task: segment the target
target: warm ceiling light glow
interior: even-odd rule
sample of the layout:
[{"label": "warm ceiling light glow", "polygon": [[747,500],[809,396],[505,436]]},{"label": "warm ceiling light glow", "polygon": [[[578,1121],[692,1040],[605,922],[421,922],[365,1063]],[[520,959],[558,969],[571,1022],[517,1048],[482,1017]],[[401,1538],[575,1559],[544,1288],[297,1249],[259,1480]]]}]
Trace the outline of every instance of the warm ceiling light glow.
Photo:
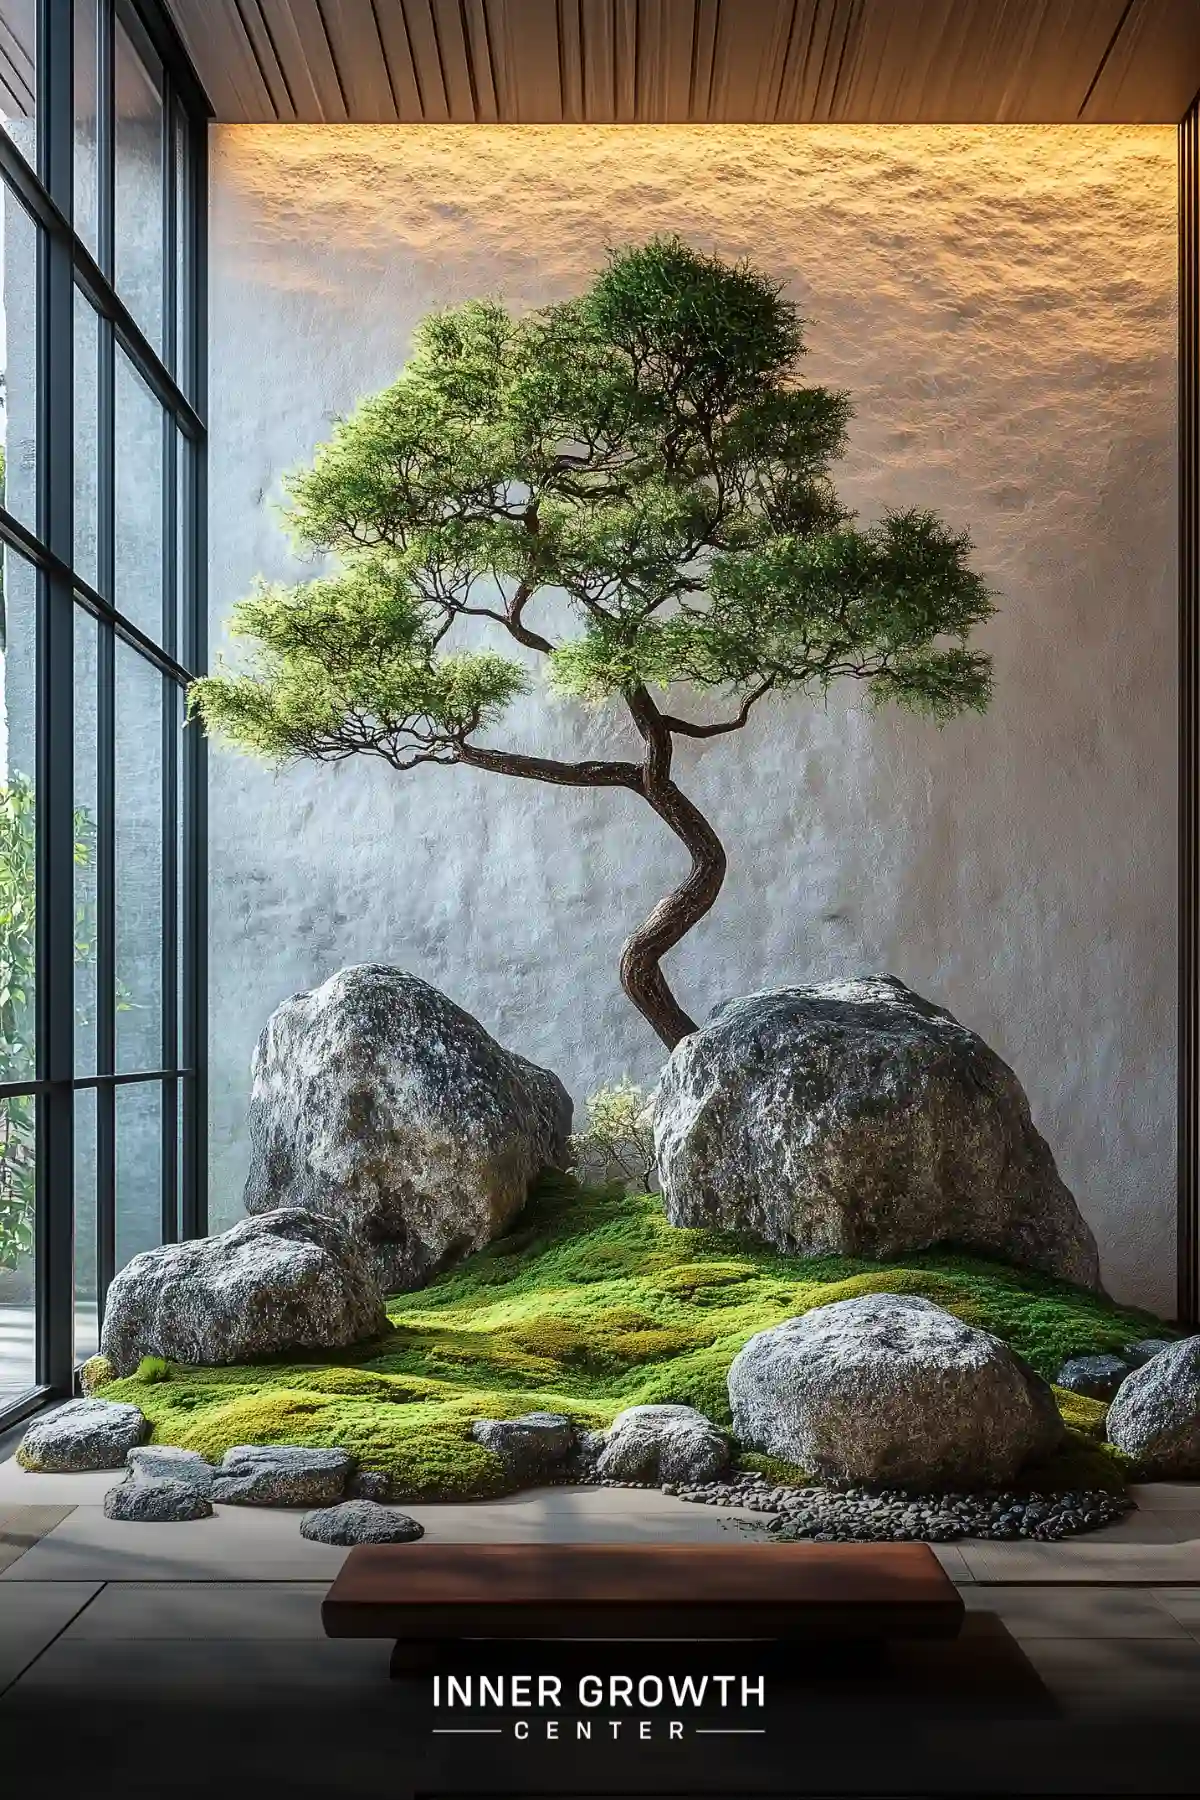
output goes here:
[{"label": "warm ceiling light glow", "polygon": [[[516,304],[535,304],[576,291],[611,245],[676,230],[690,242],[773,268],[812,306],[814,351],[834,307],[846,322],[865,311],[865,294],[894,294],[898,331],[914,308],[944,312],[948,330],[973,320],[978,331],[994,309],[1019,307],[1110,357],[1114,354],[1112,306],[1119,304],[1126,352],[1174,279],[1175,128],[1139,126],[263,126],[224,126],[213,131],[214,228],[219,244],[228,207],[243,209],[253,228],[233,230],[256,278],[286,287],[314,285],[331,292],[353,263],[357,279],[377,268],[399,313],[420,295],[421,307],[497,291]],[[854,371],[822,367],[822,375],[855,386]]]}]

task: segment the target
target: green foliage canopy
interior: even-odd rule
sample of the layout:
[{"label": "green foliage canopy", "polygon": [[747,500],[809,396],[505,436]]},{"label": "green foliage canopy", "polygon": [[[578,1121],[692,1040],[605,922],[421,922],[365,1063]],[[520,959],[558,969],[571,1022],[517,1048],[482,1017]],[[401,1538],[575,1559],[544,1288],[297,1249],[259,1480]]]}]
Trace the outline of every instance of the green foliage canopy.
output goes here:
[{"label": "green foliage canopy", "polygon": [[[473,743],[529,684],[528,651],[543,654],[555,689],[596,702],[685,683],[732,698],[738,714],[717,726],[664,713],[669,729],[703,737],[737,727],[764,693],[861,679],[874,701],[896,701],[939,720],[988,703],[990,659],[967,646],[970,632],[994,610],[985,583],[969,566],[970,540],[922,509],[894,512],[863,526],[838,502],[828,470],[844,448],[851,404],[844,393],[800,383],[804,323],[778,285],[746,264],[731,265],[670,238],[614,254],[586,294],[518,317],[495,301],[473,301],[426,319],[401,377],[357,408],[288,485],[288,518],[298,551],[337,557],[337,572],[291,586],[261,586],[234,611],[233,630],[247,648],[243,664],[195,683],[190,702],[210,730],[273,760],[379,754],[397,767],[474,760]],[[526,609],[544,589],[566,594],[572,625],[555,639],[531,625]],[[485,619],[508,634],[509,655],[446,640],[463,619]]]}]

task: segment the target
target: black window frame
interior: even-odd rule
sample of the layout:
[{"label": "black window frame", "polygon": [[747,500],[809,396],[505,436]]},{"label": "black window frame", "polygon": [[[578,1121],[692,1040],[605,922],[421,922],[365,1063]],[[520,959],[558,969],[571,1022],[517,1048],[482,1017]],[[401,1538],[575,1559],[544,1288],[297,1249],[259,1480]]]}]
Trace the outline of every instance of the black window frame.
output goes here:
[{"label": "black window frame", "polygon": [[1200,1323],[1200,94],[1178,126],[1178,222],[1179,244],[1178,304],[1179,702],[1179,846],[1177,1071],[1178,1245],[1177,1285],[1179,1322],[1192,1328]]},{"label": "black window frame", "polygon": [[[74,229],[74,0],[37,0],[36,169],[0,130],[0,177],[40,227],[37,278],[37,526],[32,529],[0,505],[0,542],[21,554],[37,571],[35,1078],[0,1084],[0,1099],[36,1095],[35,1258],[36,1385],[0,1408],[0,1430],[75,1386],[75,1095],[93,1089],[96,1096],[96,1296],[100,1314],[116,1260],[116,1104],[118,1087],[157,1082],[161,1095],[161,1241],[203,1235],[207,1225],[206,818],[205,741],[200,730],[179,730],[182,690],[206,665],[207,126],[212,112],[171,22],[157,0],[97,0],[97,254]],[[171,685],[180,704],[162,707],[162,1051],[159,1068],[120,1069],[116,1053],[115,666],[118,639]],[[114,285],[114,34],[117,20],[136,47],[161,70],[164,112],[161,354]],[[118,349],[162,407],[162,634],[158,642],[114,604],[114,387]],[[96,807],[96,1054],[94,1071],[77,1074],[75,1055],[75,624],[84,614],[94,621],[98,653]],[[88,300],[98,323],[96,583],[75,569],[75,290]]]}]

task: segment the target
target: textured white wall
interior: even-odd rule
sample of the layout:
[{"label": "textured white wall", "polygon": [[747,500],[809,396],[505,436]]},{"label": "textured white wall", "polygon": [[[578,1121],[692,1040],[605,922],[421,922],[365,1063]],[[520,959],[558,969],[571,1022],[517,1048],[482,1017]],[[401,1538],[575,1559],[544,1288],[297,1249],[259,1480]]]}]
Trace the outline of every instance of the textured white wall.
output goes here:
[{"label": "textured white wall", "polygon": [[[997,696],[989,715],[937,729],[895,713],[869,717],[853,692],[768,702],[741,738],[680,750],[680,773],[726,837],[731,873],[718,907],[672,959],[672,979],[695,1016],[733,992],[867,969],[895,973],[978,1029],[1012,1064],[1101,1244],[1107,1282],[1117,1294],[1167,1308],[1173,1303],[1174,663],[1174,132],[1160,128],[243,128],[215,132],[212,183],[212,637],[255,573],[298,575],[275,516],[280,473],[306,458],[334,417],[399,370],[414,323],[432,306],[492,292],[521,307],[577,292],[610,245],[665,230],[777,273],[810,318],[810,378],[850,388],[858,408],[840,486],[866,518],[888,504],[926,503],[971,532],[1002,609],[984,637],[996,660]],[[622,936],[681,871],[674,840],[631,795],[561,792],[464,771],[424,770],[402,778],[367,762],[276,775],[218,750],[212,759],[213,1220],[239,1211],[248,1059],[257,1030],[278,1000],[356,959],[390,960],[429,979],[473,1011],[505,1042],[559,1071],[577,1097],[621,1072],[652,1081],[659,1046],[621,996],[614,969]],[[630,746],[619,717],[530,697],[506,734],[525,748],[575,755]]]}]

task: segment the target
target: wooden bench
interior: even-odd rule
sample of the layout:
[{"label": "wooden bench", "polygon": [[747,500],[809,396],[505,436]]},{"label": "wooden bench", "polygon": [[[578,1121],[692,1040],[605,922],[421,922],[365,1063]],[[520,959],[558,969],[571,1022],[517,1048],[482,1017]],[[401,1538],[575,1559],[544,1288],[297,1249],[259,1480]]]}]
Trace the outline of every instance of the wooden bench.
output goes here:
[{"label": "wooden bench", "polygon": [[427,1655],[467,1640],[767,1640],[782,1644],[826,1642],[865,1643],[907,1638],[957,1637],[965,1611],[959,1593],[926,1544],[663,1545],[645,1544],[432,1544],[420,1541],[413,1544],[353,1548],[322,1605],[323,1627],[329,1637],[378,1637],[396,1640],[393,1673],[410,1672]]}]

